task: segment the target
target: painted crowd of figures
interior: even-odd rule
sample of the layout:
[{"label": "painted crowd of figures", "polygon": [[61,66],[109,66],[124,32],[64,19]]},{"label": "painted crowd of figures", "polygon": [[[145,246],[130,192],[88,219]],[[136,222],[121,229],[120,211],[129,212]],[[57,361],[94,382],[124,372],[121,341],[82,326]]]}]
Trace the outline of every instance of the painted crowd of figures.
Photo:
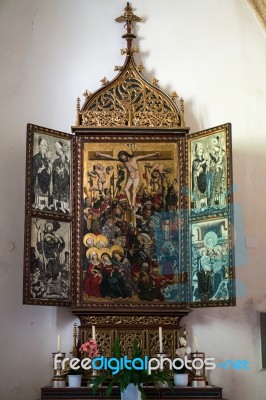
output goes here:
[{"label": "painted crowd of figures", "polygon": [[[145,300],[164,300],[171,286],[173,293],[176,289],[176,281],[175,276],[178,271],[179,254],[177,181],[173,176],[171,168],[158,160],[154,162],[148,162],[144,159],[154,159],[160,156],[159,152],[135,156],[121,150],[116,157],[96,152],[96,160],[87,171],[88,185],[84,187],[85,194],[83,210],[84,216],[84,257],[83,268],[84,272],[83,289],[85,298],[112,299],[123,298],[130,298],[136,301]],[[110,162],[101,162],[101,158]]]},{"label": "painted crowd of figures", "polygon": [[68,142],[65,140],[55,140],[48,136],[43,135],[38,137],[38,148],[36,153],[33,157],[32,172],[33,185],[32,186],[32,202],[33,208],[44,211],[53,211],[66,214],[70,213],[70,205],[69,201],[70,193],[70,175],[69,152]]}]

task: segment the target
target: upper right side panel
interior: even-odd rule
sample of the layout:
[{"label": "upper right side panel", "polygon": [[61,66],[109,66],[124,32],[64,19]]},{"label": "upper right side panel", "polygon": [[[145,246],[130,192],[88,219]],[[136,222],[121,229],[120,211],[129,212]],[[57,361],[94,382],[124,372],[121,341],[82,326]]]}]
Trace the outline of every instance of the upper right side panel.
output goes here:
[{"label": "upper right side panel", "polygon": [[189,268],[189,277],[188,296],[190,305],[196,307],[235,305],[234,282],[233,228],[232,187],[232,161],[231,124],[225,124],[220,126],[192,134],[187,136],[186,145],[187,173],[186,172],[187,184],[187,262]]}]

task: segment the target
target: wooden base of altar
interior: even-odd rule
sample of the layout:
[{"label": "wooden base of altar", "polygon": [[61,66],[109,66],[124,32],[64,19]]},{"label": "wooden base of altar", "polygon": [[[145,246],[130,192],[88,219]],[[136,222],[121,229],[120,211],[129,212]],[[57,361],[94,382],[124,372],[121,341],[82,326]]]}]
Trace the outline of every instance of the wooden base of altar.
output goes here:
[{"label": "wooden base of altar", "polygon": [[[194,400],[207,400],[205,399],[214,400],[216,399],[225,400],[222,396],[222,388],[214,386],[207,386],[203,388],[194,388],[189,386],[187,387],[173,387],[173,389],[162,388],[158,390],[153,387],[147,387],[145,390],[147,400],[163,400],[167,399],[172,400],[176,399],[181,400],[189,399]],[[87,387],[71,388],[61,388],[43,387],[41,390],[41,400],[46,400],[50,399],[57,400],[96,400],[103,400],[101,399],[110,400],[121,400],[120,392],[118,388],[114,388],[112,395],[109,397],[105,397],[105,387],[100,387],[95,395],[92,393],[92,389]]]}]

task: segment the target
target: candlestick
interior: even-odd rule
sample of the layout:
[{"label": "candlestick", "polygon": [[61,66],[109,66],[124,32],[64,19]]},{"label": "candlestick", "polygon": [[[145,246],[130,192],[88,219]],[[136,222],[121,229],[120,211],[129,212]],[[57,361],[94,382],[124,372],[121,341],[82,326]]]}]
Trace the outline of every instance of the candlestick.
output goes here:
[{"label": "candlestick", "polygon": [[95,325],[92,325],[92,339],[95,340],[96,340],[96,334]]},{"label": "candlestick", "polygon": [[[204,361],[205,359],[205,354],[201,352],[194,352],[196,353],[191,353],[191,362],[192,368],[190,373],[192,378],[190,384],[193,387],[204,387],[206,386],[205,365]],[[196,339],[196,338],[197,337],[193,338]]]},{"label": "candlestick", "polygon": [[162,327],[159,327],[159,353],[163,353],[163,344],[162,331]]},{"label": "candlestick", "polygon": [[195,350],[196,354],[198,351],[198,341],[197,336],[194,336]]},{"label": "candlestick", "polygon": [[[64,360],[66,353],[56,352],[58,353],[52,353],[53,361],[53,365],[54,373],[53,377],[51,381],[51,384],[53,388],[59,388],[66,387],[66,378],[63,372],[62,367],[62,361]],[[55,356],[56,358],[56,364],[55,361]]]},{"label": "candlestick", "polygon": [[57,352],[60,353],[61,347],[61,338],[59,334],[57,336]]}]

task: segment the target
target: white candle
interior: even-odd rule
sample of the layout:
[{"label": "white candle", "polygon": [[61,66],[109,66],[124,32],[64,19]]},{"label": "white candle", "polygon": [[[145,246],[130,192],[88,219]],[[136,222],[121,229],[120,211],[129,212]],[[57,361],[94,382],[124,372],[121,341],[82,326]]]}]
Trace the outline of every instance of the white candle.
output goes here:
[{"label": "white candle", "polygon": [[195,350],[196,354],[198,351],[198,341],[197,336],[194,336]]},{"label": "white candle", "polygon": [[159,353],[162,354],[163,352],[163,344],[162,331],[162,327],[159,327]]},{"label": "white candle", "polygon": [[92,325],[92,339],[95,340],[96,340],[96,334],[95,325]]},{"label": "white candle", "polygon": [[57,352],[60,353],[61,349],[61,338],[59,334],[57,336]]}]

